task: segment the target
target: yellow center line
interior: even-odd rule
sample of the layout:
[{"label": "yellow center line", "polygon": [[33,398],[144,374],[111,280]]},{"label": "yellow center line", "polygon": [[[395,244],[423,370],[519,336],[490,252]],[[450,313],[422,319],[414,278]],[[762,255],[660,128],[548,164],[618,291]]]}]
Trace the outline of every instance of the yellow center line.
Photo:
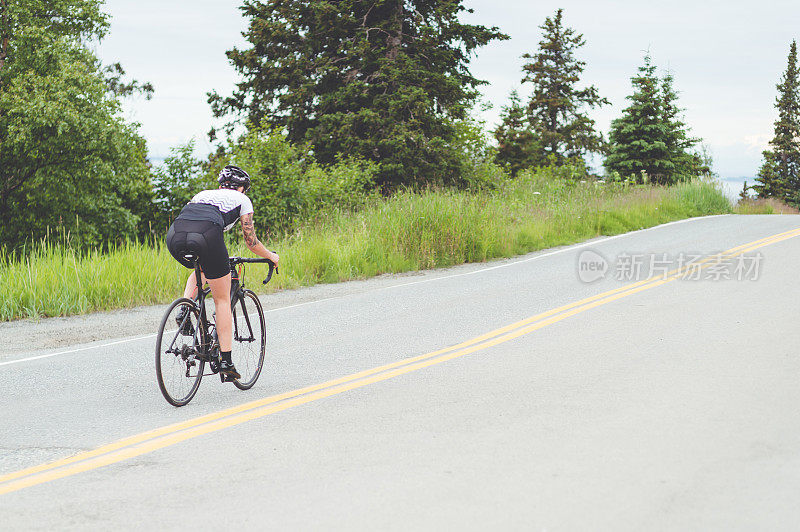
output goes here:
[{"label": "yellow center line", "polygon": [[800,235],[799,228],[744,244],[705,258],[682,268],[675,269],[660,277],[653,277],[583,299],[533,316],[444,349],[405,359],[318,384],[283,393],[142,433],[74,456],[0,476],[0,495],[115,463],[206,434],[290,408],[415,371],[506,342],[588,310],[680,278],[690,268],[711,266],[713,261],[737,256],[752,250]]}]

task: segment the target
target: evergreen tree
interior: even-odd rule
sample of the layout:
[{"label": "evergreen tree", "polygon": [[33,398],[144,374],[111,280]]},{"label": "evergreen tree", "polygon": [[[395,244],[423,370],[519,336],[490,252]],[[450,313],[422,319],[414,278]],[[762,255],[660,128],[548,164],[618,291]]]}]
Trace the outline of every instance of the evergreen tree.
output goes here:
[{"label": "evergreen tree", "polygon": [[605,161],[605,168],[610,171],[615,171],[624,176],[635,176],[638,181],[642,172],[652,175],[664,173],[664,169],[661,163],[667,156],[667,147],[664,141],[663,128],[660,120],[659,83],[655,73],[656,67],[652,64],[649,54],[644,57],[644,64],[638,68],[639,75],[630,78],[635,92],[626,98],[631,101],[631,105],[623,111],[622,117],[612,121],[609,137],[610,145],[609,153]]},{"label": "evergreen tree", "polygon": [[[687,125],[681,118],[682,110],[677,104],[678,94],[674,87],[674,76],[668,72],[661,78],[661,119],[664,124],[665,142],[668,155],[666,166],[671,169],[668,175],[677,176],[694,176],[711,173],[711,168],[703,160],[699,153],[690,151],[692,147],[699,143],[702,139],[690,137]],[[673,178],[666,181],[674,181]]]},{"label": "evergreen tree", "polygon": [[787,68],[782,80],[777,86],[779,94],[775,106],[778,111],[778,117],[774,127],[774,136],[770,143],[771,148],[763,152],[764,162],[756,179],[757,184],[752,187],[760,197],[776,197],[795,205],[800,205],[800,82],[798,75],[796,40],[790,46]]},{"label": "evergreen tree", "polygon": [[502,108],[501,123],[494,132],[498,145],[496,161],[510,171],[513,176],[521,170],[534,167],[545,163],[540,157],[541,150],[530,128],[525,109],[516,90],[511,92],[509,105]]},{"label": "evergreen tree", "polygon": [[122,122],[116,91],[147,90],[136,83],[124,84],[121,69],[105,70],[85,43],[102,37],[108,29],[107,16],[101,12],[101,0],[0,0],[0,180],[0,246],[13,246],[28,238],[39,238],[60,227],[83,243],[97,244],[122,237],[132,237],[144,231],[143,216],[150,208],[150,181],[144,141],[132,126]]},{"label": "evergreen tree", "polygon": [[750,199],[749,190],[752,187],[749,187],[746,180],[745,180],[743,184],[743,187],[739,194],[740,201],[746,201]]},{"label": "evergreen tree", "polygon": [[454,122],[465,118],[477,95],[476,87],[485,82],[476,79],[468,69],[470,56],[477,48],[497,39],[507,39],[498,29],[459,23],[458,14],[466,10],[462,0],[351,0],[339,2],[311,2],[295,0],[245,0],[242,10],[251,23],[245,35],[251,47],[228,51],[228,57],[243,79],[231,97],[224,98],[215,93],[208,96],[215,117],[234,115],[227,128],[244,120],[252,126],[268,125],[285,128],[292,143],[309,142],[318,161],[330,164],[343,154],[362,157],[379,164],[379,183],[386,186],[418,182],[447,182],[457,177],[460,159],[451,144],[457,131]]},{"label": "evergreen tree", "polygon": [[538,139],[540,146],[540,159],[563,165],[567,160],[581,157],[587,153],[604,151],[603,137],[594,130],[594,121],[586,115],[585,107],[593,108],[609,104],[608,100],[600,96],[596,87],[576,88],[586,63],[575,58],[576,51],[585,44],[584,37],[573,29],[563,26],[563,9],[558,9],[554,17],[547,17],[542,27],[543,35],[537,54],[526,54],[522,57],[530,61],[522,67],[525,74],[522,83],[532,83],[533,89],[527,107],[527,117],[534,136]]},{"label": "evergreen tree", "polygon": [[681,110],[676,104],[677,94],[673,87],[673,77],[670,73],[659,79],[649,54],[647,54],[637,76],[630,78],[635,92],[627,97],[632,103],[624,110],[621,117],[612,121],[609,137],[609,152],[605,162],[606,169],[627,176],[634,176],[638,182],[642,182],[646,174],[652,183],[669,184],[685,178],[709,172],[709,168],[698,154],[687,151],[700,140],[689,136],[686,125],[680,118]]},{"label": "evergreen tree", "polygon": [[790,190],[780,173],[779,168],[779,160],[774,151],[770,150],[766,150],[762,152],[764,161],[755,180],[755,184],[751,187],[755,192],[757,197],[763,198],[774,197],[783,199],[790,195]]}]

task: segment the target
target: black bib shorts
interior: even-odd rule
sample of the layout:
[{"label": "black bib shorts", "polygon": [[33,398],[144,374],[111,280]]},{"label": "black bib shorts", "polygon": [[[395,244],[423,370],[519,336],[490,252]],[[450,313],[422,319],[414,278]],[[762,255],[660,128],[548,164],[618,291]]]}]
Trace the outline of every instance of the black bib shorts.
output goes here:
[{"label": "black bib shorts", "polygon": [[221,278],[230,273],[229,255],[223,237],[223,228],[215,222],[204,220],[188,220],[179,218],[174,221],[169,230],[166,237],[167,248],[173,257],[180,263],[188,268],[194,268],[193,264],[184,258],[184,254],[193,253],[198,255],[201,269],[207,279],[216,279]]}]

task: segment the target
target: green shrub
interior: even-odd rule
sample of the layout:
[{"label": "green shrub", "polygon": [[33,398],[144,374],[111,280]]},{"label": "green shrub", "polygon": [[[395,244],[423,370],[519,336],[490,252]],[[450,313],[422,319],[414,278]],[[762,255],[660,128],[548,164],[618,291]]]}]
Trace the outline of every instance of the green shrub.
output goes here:
[{"label": "green shrub", "polygon": [[325,168],[316,163],[307,147],[290,144],[282,132],[266,128],[252,128],[246,135],[217,154],[206,165],[194,158],[191,144],[173,149],[173,156],[166,159],[164,167],[156,172],[165,186],[158,189],[157,199],[165,219],[170,222],[193,194],[204,188],[217,188],[217,174],[226,164],[234,164],[246,170],[252,178],[252,187],[248,195],[254,203],[257,231],[286,232],[330,209],[352,210],[364,205],[376,196],[373,178],[375,171],[374,164],[346,157]]}]

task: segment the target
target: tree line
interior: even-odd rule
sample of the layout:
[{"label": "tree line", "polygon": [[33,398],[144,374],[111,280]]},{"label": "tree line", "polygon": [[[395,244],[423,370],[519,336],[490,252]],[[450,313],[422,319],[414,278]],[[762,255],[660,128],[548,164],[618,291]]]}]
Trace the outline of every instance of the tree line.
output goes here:
[{"label": "tree line", "polygon": [[708,157],[693,149],[701,140],[690,136],[687,125],[682,121],[672,74],[657,75],[649,53],[645,55],[643,64],[631,79],[633,92],[627,99],[631,102],[613,122],[607,140],[596,130],[594,121],[588,116],[588,110],[609,104],[595,86],[581,87],[577,86],[586,63],[576,58],[576,51],[586,44],[583,36],[563,23],[563,10],[559,9],[540,26],[543,36],[536,54],[525,54],[522,84],[531,86],[530,96],[524,105],[517,92],[512,92],[509,105],[503,108],[502,123],[493,133],[499,145],[497,158],[513,173],[532,166],[573,164],[585,168],[585,156],[590,153],[604,156],[604,167],[609,177],[643,183],[670,184],[710,172]]},{"label": "tree line", "polygon": [[[249,22],[244,46],[226,51],[241,80],[228,95],[209,93],[208,103],[222,125],[208,133],[218,148],[206,158],[194,158],[191,144],[176,147],[163,166],[152,167],[136,124],[125,123],[120,114],[121,99],[134,94],[152,95],[153,86],[127,79],[122,65],[103,65],[85,43],[101,41],[110,28],[100,0],[0,0],[0,209],[0,245],[13,246],[58,228],[88,245],[159,235],[195,191],[213,184],[216,171],[230,161],[251,170],[261,223],[269,227],[290,227],[293,219],[313,216],[324,203],[356,207],[369,194],[387,194],[401,187],[442,186],[490,186],[498,179],[537,166],[570,167],[570,176],[589,177],[586,156],[603,156],[607,179],[667,184],[709,172],[709,162],[696,148],[698,141],[683,122],[671,73],[657,74],[649,53],[632,80],[632,95],[605,139],[587,113],[609,103],[595,86],[580,86],[585,63],[577,56],[586,39],[565,23],[562,9],[544,20],[539,48],[524,55],[522,87],[529,90],[525,97],[512,93],[493,134],[496,144],[488,143],[480,125],[471,117],[484,82],[470,72],[470,61],[480,47],[510,38],[498,28],[460,22],[464,0],[351,0],[344,2],[245,0],[240,9]],[[785,168],[777,150],[774,165],[778,174]]]}]

